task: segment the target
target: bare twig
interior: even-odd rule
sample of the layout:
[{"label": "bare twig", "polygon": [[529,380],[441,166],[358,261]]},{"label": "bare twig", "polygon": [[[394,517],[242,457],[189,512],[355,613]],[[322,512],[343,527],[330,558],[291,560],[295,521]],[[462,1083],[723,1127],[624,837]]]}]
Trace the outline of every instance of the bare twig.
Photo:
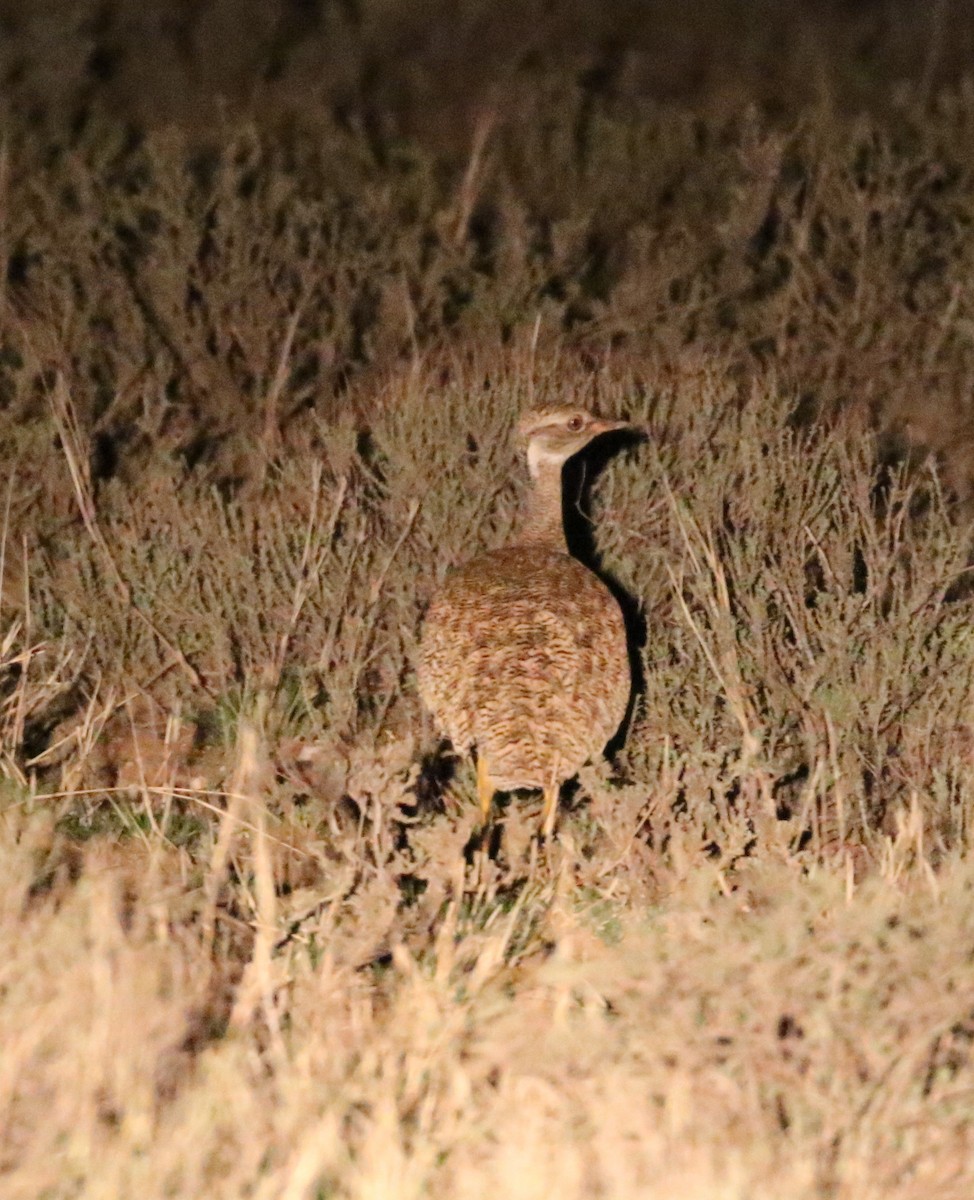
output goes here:
[{"label": "bare twig", "polygon": [[288,322],[280,351],[274,376],[265,398],[264,411],[263,443],[266,458],[270,458],[277,446],[280,439],[280,402],[286,388],[289,372],[289,366],[296,334],[303,311],[303,305],[298,303]]},{"label": "bare twig", "polygon": [[454,244],[459,246],[465,238],[478,193],[479,178],[481,174],[485,149],[497,119],[497,111],[495,107],[488,107],[479,115],[475,125],[470,155],[458,196],[458,213],[453,235]]},{"label": "bare twig", "polygon": [[391,566],[412,528],[419,510],[419,503],[418,499],[413,499],[410,503],[406,521],[401,532],[377,576],[373,579],[369,592],[369,600],[370,606],[376,604]]},{"label": "bare twig", "polygon": [[[274,686],[279,687],[289,645],[310,591],[311,582],[321,564],[324,549],[319,555],[313,572],[311,568],[311,551],[316,529],[321,490],[322,466],[316,459],[312,467],[312,497],[300,562],[288,622],[279,640],[272,670]],[[347,478],[343,476],[339,483],[325,542],[329,545],[347,490]]]},{"label": "bare twig", "polygon": [[135,600],[130,586],[123,576],[97,523],[87,455],[83,453],[82,439],[63,375],[59,371],[51,397],[52,412],[74,487],[75,496],[86,531],[105,562],[124,602],[134,612],[187,675],[196,687],[210,694],[202,678],[183,653],[164,633],[153,620]]},{"label": "bare twig", "polygon": [[240,809],[245,806],[252,813],[254,878],[256,907],[253,950],[242,977],[230,1020],[233,1027],[243,1029],[250,1025],[259,1007],[270,1031],[272,1044],[282,1063],[286,1057],[280,1028],[272,959],[278,934],[277,900],[273,866],[268,844],[266,803],[263,795],[267,765],[261,730],[267,701],[261,701],[254,721],[241,721],[238,734],[238,757],[233,790],[240,798],[225,813],[209,878],[205,928],[212,938],[217,893],[223,880],[230,849],[240,821]]}]

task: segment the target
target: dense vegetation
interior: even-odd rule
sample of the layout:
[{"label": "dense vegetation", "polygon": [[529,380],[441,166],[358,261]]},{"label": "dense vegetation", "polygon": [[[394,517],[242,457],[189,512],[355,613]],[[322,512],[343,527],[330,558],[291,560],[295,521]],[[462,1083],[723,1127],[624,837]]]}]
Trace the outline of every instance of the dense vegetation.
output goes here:
[{"label": "dense vegetation", "polygon": [[[739,5],[585,4],[392,6],[375,3],[133,4],[0,6],[5,111],[0,159],[0,462],[0,1192],[13,1196],[808,1196],[969,1196],[972,1056],[971,505],[974,476],[974,86],[963,74],[968,5]],[[521,409],[569,399],[646,424],[647,440],[570,473],[572,542],[625,596],[638,689],[624,741],[566,790],[555,844],[532,842],[538,798],[513,797],[492,840],[476,838],[472,765],[451,759],[418,707],[412,665],[425,600],[450,566],[513,532],[524,481],[512,430]]]}]

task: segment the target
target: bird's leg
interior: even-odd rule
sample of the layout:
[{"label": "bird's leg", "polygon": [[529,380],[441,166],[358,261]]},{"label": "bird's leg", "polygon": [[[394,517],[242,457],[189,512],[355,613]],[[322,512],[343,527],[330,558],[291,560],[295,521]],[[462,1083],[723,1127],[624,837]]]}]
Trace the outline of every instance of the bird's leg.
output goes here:
[{"label": "bird's leg", "polygon": [[483,824],[488,824],[490,817],[495,787],[490,777],[485,753],[478,751],[477,762],[477,791],[482,817]]},{"label": "bird's leg", "polygon": [[539,831],[547,842],[551,839],[554,829],[557,812],[560,788],[559,783],[551,783],[543,789],[543,804]]}]

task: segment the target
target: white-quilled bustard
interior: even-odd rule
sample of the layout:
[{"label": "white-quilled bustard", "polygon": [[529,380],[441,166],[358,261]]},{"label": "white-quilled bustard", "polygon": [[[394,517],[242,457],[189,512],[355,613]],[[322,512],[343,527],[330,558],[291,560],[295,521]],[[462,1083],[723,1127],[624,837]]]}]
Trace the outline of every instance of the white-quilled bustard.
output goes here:
[{"label": "white-quilled bustard", "polygon": [[488,821],[495,792],[538,788],[544,793],[540,831],[548,838],[553,833],[560,787],[603,748],[620,727],[632,689],[625,628],[620,606],[602,580],[568,552],[562,514],[562,472],[565,462],[603,433],[632,428],[627,422],[599,418],[579,408],[528,412],[520,422],[532,484],[520,533],[507,545],[474,558],[449,575],[430,603],[421,638],[417,678],[421,698],[458,753],[468,754],[476,747],[478,796],[484,821]]}]

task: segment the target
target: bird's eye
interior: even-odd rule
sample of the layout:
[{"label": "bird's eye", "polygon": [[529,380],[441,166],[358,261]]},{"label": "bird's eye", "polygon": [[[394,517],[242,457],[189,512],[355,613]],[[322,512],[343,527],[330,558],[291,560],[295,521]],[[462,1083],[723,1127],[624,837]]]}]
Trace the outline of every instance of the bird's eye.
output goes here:
[{"label": "bird's eye", "polygon": [[569,418],[567,422],[567,429],[572,432],[577,432],[581,430],[585,421],[581,415],[576,414]]}]

